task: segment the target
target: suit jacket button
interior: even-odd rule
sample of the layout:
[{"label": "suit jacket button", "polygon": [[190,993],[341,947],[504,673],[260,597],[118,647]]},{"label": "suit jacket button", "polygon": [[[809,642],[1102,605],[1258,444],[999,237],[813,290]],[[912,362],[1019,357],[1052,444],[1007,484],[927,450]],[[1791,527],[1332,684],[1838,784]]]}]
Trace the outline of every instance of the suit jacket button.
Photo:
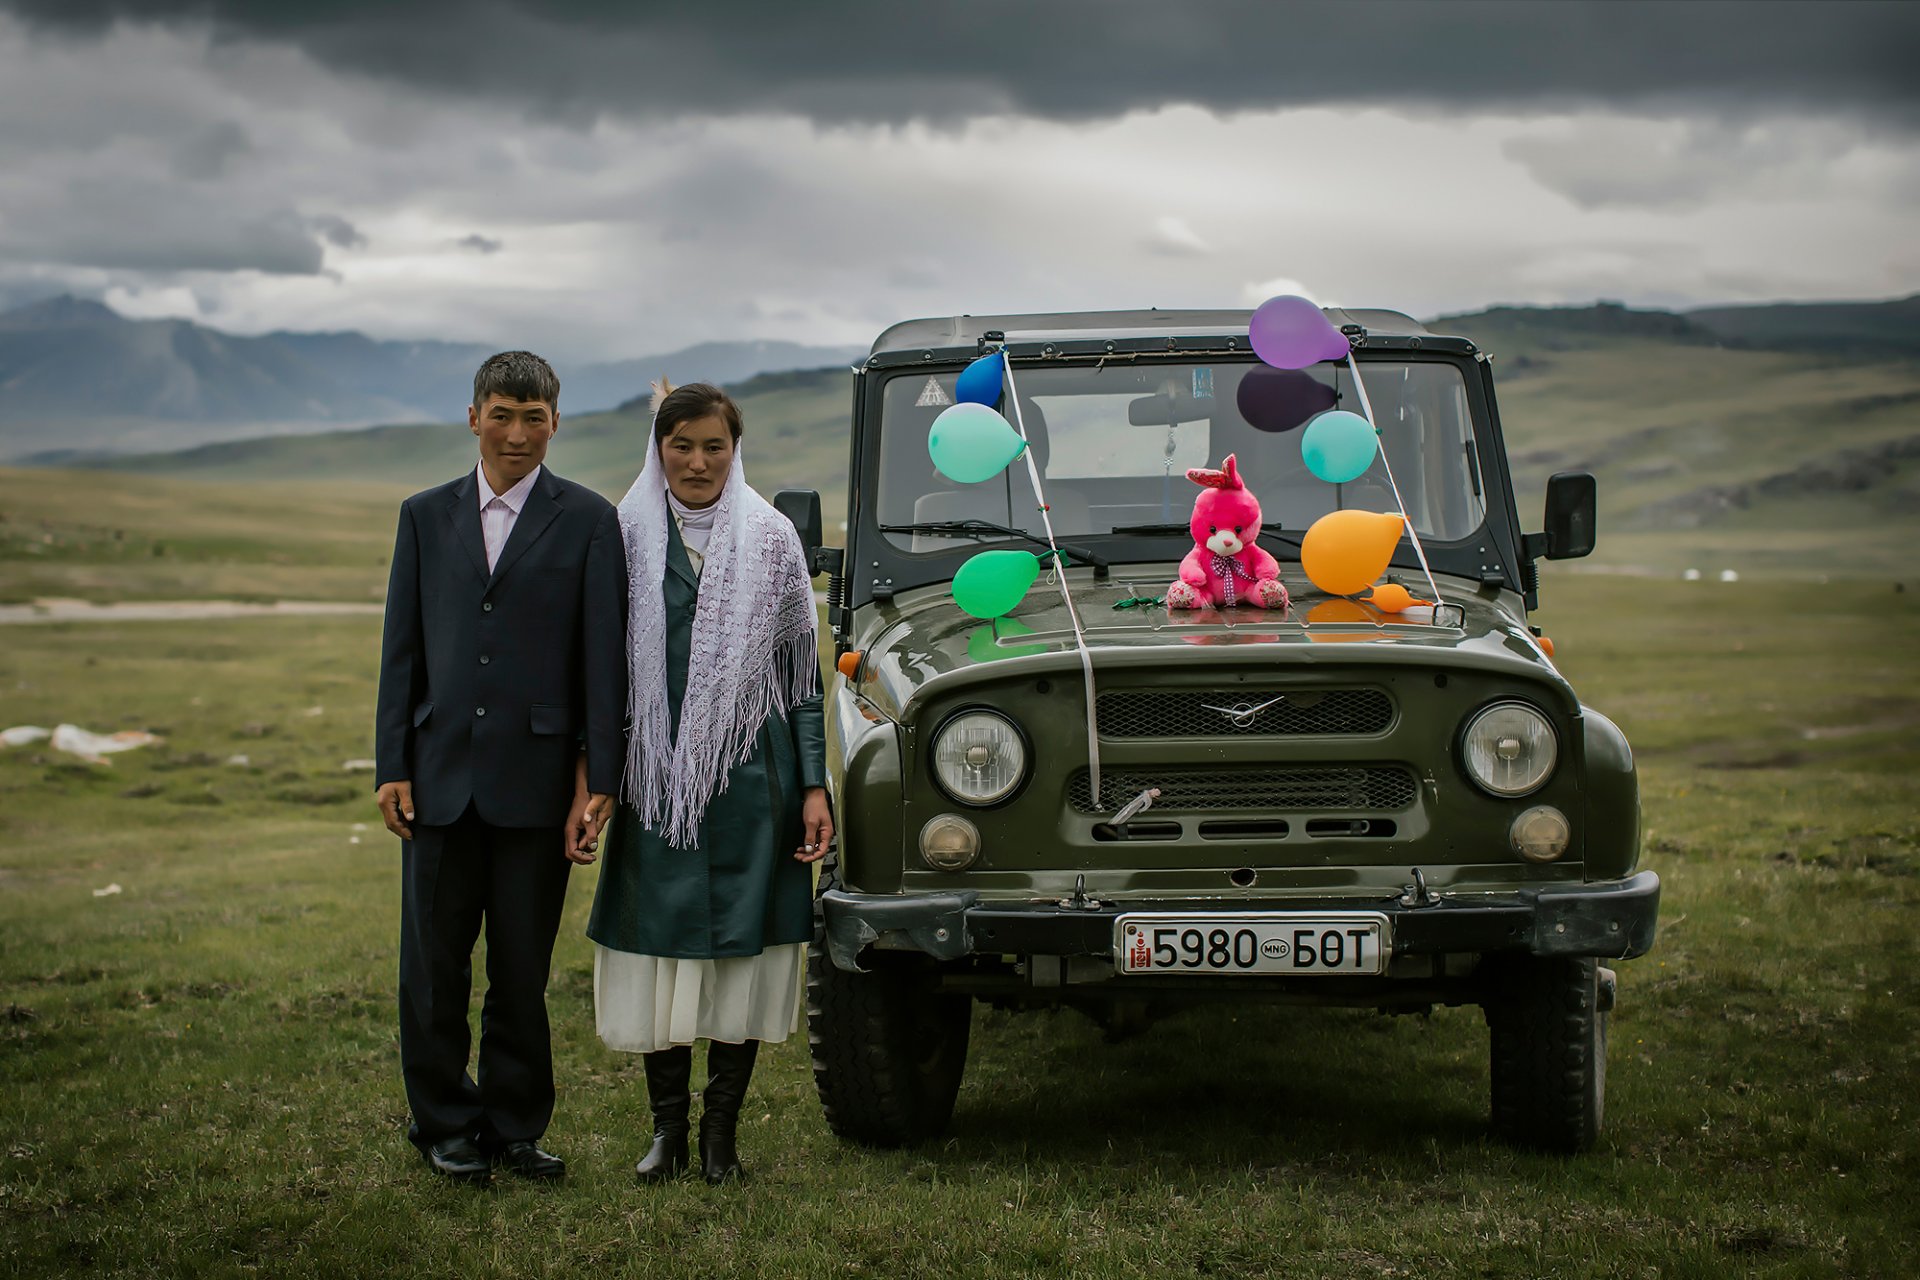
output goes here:
[{"label": "suit jacket button", "polygon": [[486,655],[481,655],[479,661],[481,665],[486,665],[490,663],[490,657]]},{"label": "suit jacket button", "polygon": [[486,713],[485,707],[478,707],[475,712],[476,716],[484,717]]},{"label": "suit jacket button", "polygon": [[483,611],[490,612],[494,609],[493,603],[489,601],[490,602],[483,602],[482,607]]}]

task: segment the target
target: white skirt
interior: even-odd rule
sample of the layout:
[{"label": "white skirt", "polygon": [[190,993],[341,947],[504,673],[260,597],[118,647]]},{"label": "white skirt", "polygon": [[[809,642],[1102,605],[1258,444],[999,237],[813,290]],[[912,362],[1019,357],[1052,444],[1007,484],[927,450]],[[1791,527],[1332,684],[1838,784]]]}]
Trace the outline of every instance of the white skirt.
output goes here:
[{"label": "white skirt", "polygon": [[701,1039],[737,1043],[752,1040],[782,1042],[798,1028],[804,986],[806,944],[772,945],[756,956],[718,959],[681,959],[642,955],[595,946],[594,985],[597,1032],[611,1050],[644,1054]]}]

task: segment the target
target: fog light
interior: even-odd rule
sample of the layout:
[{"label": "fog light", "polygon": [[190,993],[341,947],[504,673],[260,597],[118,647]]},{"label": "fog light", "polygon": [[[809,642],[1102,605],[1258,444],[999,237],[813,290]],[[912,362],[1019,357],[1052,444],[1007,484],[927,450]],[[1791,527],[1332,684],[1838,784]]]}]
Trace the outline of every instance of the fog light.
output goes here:
[{"label": "fog light", "polygon": [[1556,808],[1543,805],[1527,809],[1515,819],[1510,830],[1512,847],[1524,858],[1537,863],[1551,862],[1561,857],[1569,845],[1571,832],[1568,818]]},{"label": "fog light", "polygon": [[977,828],[966,818],[953,814],[941,814],[932,818],[923,826],[919,840],[922,858],[930,868],[945,872],[961,872],[974,864],[980,854],[980,837]]}]

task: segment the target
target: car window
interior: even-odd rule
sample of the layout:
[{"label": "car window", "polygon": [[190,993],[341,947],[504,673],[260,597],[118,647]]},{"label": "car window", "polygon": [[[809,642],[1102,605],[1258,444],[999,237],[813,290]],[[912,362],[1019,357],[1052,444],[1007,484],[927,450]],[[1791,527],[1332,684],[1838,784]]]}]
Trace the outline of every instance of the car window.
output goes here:
[{"label": "car window", "polygon": [[[1308,472],[1300,453],[1301,432],[1314,415],[1332,408],[1362,412],[1352,377],[1343,366],[1284,372],[1258,364],[1196,361],[1131,365],[1045,367],[1018,371],[1019,410],[1059,537],[1099,535],[1127,525],[1185,522],[1196,490],[1184,473],[1191,467],[1218,467],[1230,452],[1262,504],[1268,526],[1300,531],[1335,509],[1398,510],[1381,459],[1353,482],[1334,486]],[[1475,458],[1470,404],[1458,366],[1444,361],[1368,361],[1361,369],[1382,440],[1410,520],[1425,538],[1446,542],[1472,537],[1484,522],[1485,504]],[[956,374],[930,375],[923,371],[895,375],[884,387],[878,512],[883,525],[976,518],[1037,532],[1041,525],[1024,461],[990,482],[962,486],[939,474],[927,450],[927,430],[952,397]],[[928,551],[955,545],[949,538],[901,533],[887,535],[905,550]]]}]

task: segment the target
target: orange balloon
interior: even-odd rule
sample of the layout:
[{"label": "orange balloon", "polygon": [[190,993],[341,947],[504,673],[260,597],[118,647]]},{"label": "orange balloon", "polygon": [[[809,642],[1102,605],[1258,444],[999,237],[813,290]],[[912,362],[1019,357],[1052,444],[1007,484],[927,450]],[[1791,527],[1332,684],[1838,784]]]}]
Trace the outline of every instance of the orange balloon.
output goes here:
[{"label": "orange balloon", "polygon": [[1302,566],[1311,583],[1329,595],[1351,595],[1367,589],[1385,571],[1404,529],[1404,516],[1353,510],[1331,512],[1315,521],[1301,541]]},{"label": "orange balloon", "polygon": [[1429,605],[1434,602],[1414,598],[1402,585],[1387,583],[1376,586],[1367,601],[1383,612],[1397,614],[1411,607]]}]

